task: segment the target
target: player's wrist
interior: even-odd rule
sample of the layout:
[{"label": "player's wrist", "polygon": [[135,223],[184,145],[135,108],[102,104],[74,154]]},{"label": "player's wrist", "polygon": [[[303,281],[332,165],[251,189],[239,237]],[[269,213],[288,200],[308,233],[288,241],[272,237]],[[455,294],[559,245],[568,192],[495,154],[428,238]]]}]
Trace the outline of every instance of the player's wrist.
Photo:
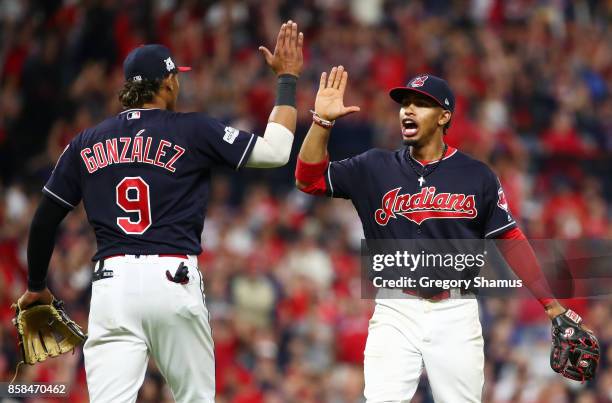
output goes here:
[{"label": "player's wrist", "polygon": [[336,120],[331,118],[325,114],[322,114],[314,110],[309,110],[312,115],[313,124],[315,124],[326,129],[331,129],[334,125]]},{"label": "player's wrist", "polygon": [[282,73],[277,76],[277,90],[276,97],[275,106],[280,106],[284,105],[287,106],[296,107],[296,97],[297,83],[298,77],[295,75],[286,73]]},{"label": "player's wrist", "polygon": [[40,292],[44,291],[47,287],[46,280],[40,281],[32,281],[28,278],[27,286],[27,290],[31,292]]},{"label": "player's wrist", "polygon": [[558,316],[559,315],[563,314],[566,310],[566,308],[565,308],[555,300],[545,306],[545,310],[547,314],[551,320]]},{"label": "player's wrist", "polygon": [[299,74],[294,72],[286,71],[280,71],[276,73],[277,79],[282,77],[291,78],[295,79],[296,81],[299,77]]}]

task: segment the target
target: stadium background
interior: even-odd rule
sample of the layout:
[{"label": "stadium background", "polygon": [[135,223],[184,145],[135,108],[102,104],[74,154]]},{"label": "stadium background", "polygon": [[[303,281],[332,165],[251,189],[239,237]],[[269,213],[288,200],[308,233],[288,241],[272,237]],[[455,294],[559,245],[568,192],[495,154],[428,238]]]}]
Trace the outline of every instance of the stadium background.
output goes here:
[{"label": "stadium background", "polygon": [[[82,129],[120,111],[116,95],[122,83],[121,61],[133,46],[156,41],[170,46],[178,62],[195,67],[193,72],[181,75],[180,111],[202,111],[242,129],[262,133],[274,97],[275,79],[256,50],[259,44],[271,45],[282,20],[293,18],[305,34],[305,69],[298,84],[299,123],[292,159],[286,168],[270,171],[221,172],[216,176],[203,238],[206,251],[200,256],[216,347],[218,402],[359,402],[362,391],[362,353],[373,302],[360,299],[358,258],[361,227],[351,205],[345,201],[314,199],[292,188],[295,155],[307,129],[319,73],[341,63],[351,74],[346,103],[360,105],[363,111],[339,121],[333,131],[330,150],[333,160],[352,156],[371,147],[399,147],[398,108],[387,96],[387,89],[420,72],[433,72],[448,79],[457,96],[457,108],[447,142],[489,163],[500,176],[512,210],[530,238],[612,238],[611,204],[612,96],[611,1],[497,0],[447,1],[324,0],[142,1],[0,0],[0,382],[11,379],[17,357],[10,305],[25,289],[25,248],[29,225],[41,188],[65,144]],[[486,347],[485,402],[612,402],[610,297],[569,301],[601,338],[603,355],[598,379],[585,385],[566,381],[548,368],[549,323],[538,304],[528,299],[486,299],[481,308]],[[50,286],[80,324],[86,323],[90,293],[91,256],[96,244],[80,206],[64,220],[50,270]],[[88,401],[81,351],[21,371],[20,381],[69,382],[72,391],[69,402]],[[145,402],[172,401],[161,377],[152,362],[138,401]],[[412,402],[432,402],[428,389],[423,385]]]}]

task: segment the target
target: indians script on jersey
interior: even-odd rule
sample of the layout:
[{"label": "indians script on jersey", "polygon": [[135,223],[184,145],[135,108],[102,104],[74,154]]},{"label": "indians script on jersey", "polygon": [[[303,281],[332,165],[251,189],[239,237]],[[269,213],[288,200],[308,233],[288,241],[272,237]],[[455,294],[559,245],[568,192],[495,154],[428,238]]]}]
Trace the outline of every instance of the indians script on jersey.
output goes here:
[{"label": "indians script on jersey", "polygon": [[386,193],[382,199],[382,207],[375,211],[375,221],[380,225],[386,225],[390,219],[395,218],[400,215],[413,222],[419,225],[427,219],[439,218],[467,218],[472,219],[477,216],[477,212],[475,200],[475,196],[458,193],[436,193],[436,186],[423,187],[420,192],[412,194],[406,193],[400,195],[401,187],[394,188]]}]

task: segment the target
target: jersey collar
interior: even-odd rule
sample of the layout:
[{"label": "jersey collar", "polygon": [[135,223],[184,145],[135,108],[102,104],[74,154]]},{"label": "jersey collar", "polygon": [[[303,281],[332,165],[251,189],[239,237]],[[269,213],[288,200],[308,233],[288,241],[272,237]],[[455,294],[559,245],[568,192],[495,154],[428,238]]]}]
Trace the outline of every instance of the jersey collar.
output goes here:
[{"label": "jersey collar", "polygon": [[422,166],[422,167],[440,162],[442,160],[446,160],[450,158],[455,155],[458,150],[452,146],[448,146],[445,155],[442,159],[438,159],[433,161],[420,161],[412,157],[412,156],[409,151],[411,147],[405,147],[405,157],[408,158]]},{"label": "jersey collar", "polygon": [[125,110],[121,112],[120,113],[120,114],[132,111],[139,111],[154,110],[158,110],[161,108],[133,108]]}]

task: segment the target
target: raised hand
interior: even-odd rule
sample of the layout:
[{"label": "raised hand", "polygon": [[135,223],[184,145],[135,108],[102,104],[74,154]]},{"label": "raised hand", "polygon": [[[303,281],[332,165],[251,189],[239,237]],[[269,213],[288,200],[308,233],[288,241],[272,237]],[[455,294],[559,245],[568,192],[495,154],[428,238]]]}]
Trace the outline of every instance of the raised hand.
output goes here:
[{"label": "raised hand", "polygon": [[344,107],[343,98],[348,79],[348,74],[342,65],[337,67],[333,67],[328,76],[324,71],[321,76],[319,89],[316,96],[315,105],[315,112],[323,119],[332,121],[338,118],[360,110],[359,106],[354,106]]},{"label": "raised hand", "polygon": [[277,41],[274,49],[274,53],[270,52],[266,47],[260,45],[259,49],[263,54],[267,63],[277,75],[286,74],[290,74],[295,76],[299,76],[301,72],[303,64],[303,54],[302,50],[304,37],[302,32],[298,33],[297,24],[290,20],[286,23],[282,24],[277,37]]}]

